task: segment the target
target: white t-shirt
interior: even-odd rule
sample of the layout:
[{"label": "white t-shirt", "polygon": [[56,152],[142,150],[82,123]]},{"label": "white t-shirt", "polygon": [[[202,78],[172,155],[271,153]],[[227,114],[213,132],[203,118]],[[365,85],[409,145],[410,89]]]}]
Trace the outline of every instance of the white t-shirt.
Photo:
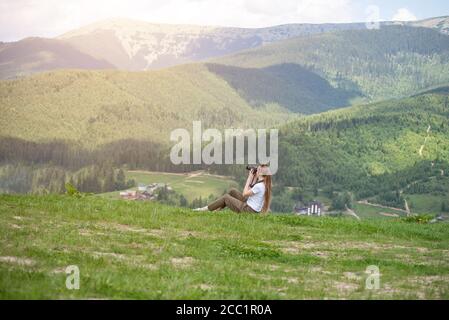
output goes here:
[{"label": "white t-shirt", "polygon": [[264,204],[265,184],[264,182],[259,182],[251,189],[253,193],[253,195],[248,197],[247,202],[248,206],[249,206],[254,210],[258,212],[262,210]]}]

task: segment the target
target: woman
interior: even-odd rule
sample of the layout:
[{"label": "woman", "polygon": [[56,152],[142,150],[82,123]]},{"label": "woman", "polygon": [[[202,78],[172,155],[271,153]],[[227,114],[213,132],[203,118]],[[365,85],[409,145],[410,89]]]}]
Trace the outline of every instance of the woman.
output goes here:
[{"label": "woman", "polygon": [[268,166],[264,165],[259,165],[256,171],[250,170],[243,192],[242,194],[237,190],[233,188],[229,192],[207,206],[202,208],[195,209],[195,211],[213,211],[222,209],[226,207],[235,212],[268,213],[271,200],[272,183],[270,170]]}]

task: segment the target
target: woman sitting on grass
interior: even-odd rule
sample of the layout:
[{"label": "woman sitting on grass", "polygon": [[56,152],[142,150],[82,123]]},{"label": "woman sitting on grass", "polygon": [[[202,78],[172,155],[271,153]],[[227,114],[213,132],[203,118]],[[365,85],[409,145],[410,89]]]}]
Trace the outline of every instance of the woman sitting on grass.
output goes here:
[{"label": "woman sitting on grass", "polygon": [[235,212],[263,213],[267,213],[269,210],[271,199],[272,188],[271,171],[267,165],[259,165],[256,170],[250,170],[244,189],[242,193],[235,189],[230,189],[227,194],[224,195],[207,206],[206,207],[194,209],[194,211],[211,211],[220,210],[226,207]]}]

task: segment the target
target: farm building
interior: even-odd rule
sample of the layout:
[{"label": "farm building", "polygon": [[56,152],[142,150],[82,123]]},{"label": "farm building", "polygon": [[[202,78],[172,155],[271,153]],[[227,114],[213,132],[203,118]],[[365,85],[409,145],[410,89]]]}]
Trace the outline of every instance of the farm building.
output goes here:
[{"label": "farm building", "polygon": [[304,203],[299,202],[295,205],[294,209],[294,213],[298,215],[315,215],[319,216],[324,215],[324,207],[322,203],[318,201],[315,200],[308,203],[302,204]]},{"label": "farm building", "polygon": [[154,183],[147,185],[139,184],[137,190],[133,190],[121,191],[119,194],[122,199],[131,200],[155,200],[160,189],[166,188],[167,191],[171,192],[173,189],[166,184],[162,183]]}]

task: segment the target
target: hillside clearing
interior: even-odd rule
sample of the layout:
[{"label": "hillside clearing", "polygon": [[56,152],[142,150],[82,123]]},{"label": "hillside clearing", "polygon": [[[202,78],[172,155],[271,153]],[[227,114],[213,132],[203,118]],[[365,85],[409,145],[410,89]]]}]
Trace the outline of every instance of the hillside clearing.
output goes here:
[{"label": "hillside clearing", "polygon": [[[214,196],[219,196],[228,189],[237,185],[235,181],[230,177],[214,175],[210,175],[203,171],[198,171],[186,173],[185,174],[179,173],[155,172],[139,170],[130,170],[126,172],[126,179],[134,179],[137,184],[166,183],[176,192],[183,195],[189,202],[197,198],[207,199],[211,194]],[[111,199],[119,199],[119,191],[114,191],[102,194],[101,196]]]},{"label": "hillside clearing", "polygon": [[[0,297],[5,298],[95,298],[110,299],[125,298],[148,299],[290,299],[328,298],[349,299],[371,298],[390,299],[449,299],[449,233],[447,224],[421,225],[390,220],[364,221],[359,222],[349,218],[320,218],[273,215],[265,217],[229,213],[194,213],[189,210],[164,206],[154,203],[114,201],[96,197],[77,199],[64,196],[13,196],[1,195],[0,200]],[[365,290],[366,268],[371,265],[379,266],[381,275],[380,288],[376,290]],[[65,268],[76,264],[80,270],[80,290],[67,290]]]}]

